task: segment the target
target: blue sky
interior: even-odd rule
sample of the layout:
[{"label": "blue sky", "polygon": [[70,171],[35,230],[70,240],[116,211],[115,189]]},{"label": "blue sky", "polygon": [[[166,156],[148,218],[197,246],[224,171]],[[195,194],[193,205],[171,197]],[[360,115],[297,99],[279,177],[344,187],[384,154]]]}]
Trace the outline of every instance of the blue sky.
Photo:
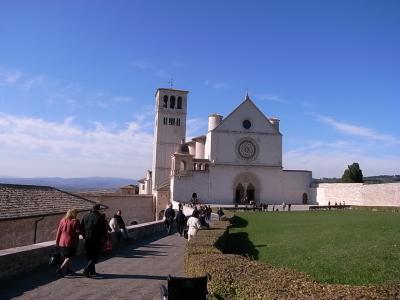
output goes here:
[{"label": "blue sky", "polygon": [[187,136],[206,133],[207,116],[212,113],[229,114],[243,99],[247,90],[254,102],[266,115],[280,118],[283,137],[283,164],[286,169],[305,169],[313,171],[314,178],[340,176],[347,165],[358,161],[365,175],[400,174],[400,134],[399,130],[400,92],[400,1],[109,1],[1,1],[0,5],[0,175],[19,176],[56,176],[69,177],[92,176],[112,176],[139,179],[151,167],[154,108],[154,93],[158,87],[168,87],[168,81],[173,77],[176,88],[189,90]]}]

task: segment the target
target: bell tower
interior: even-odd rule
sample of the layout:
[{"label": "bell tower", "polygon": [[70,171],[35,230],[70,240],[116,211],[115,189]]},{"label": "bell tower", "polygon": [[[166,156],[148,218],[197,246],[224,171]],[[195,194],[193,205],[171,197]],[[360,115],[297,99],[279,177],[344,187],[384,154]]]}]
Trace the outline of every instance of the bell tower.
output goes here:
[{"label": "bell tower", "polygon": [[152,176],[152,191],[156,190],[170,179],[171,171],[171,155],[175,152],[176,148],[180,145],[182,140],[185,139],[186,131],[187,99],[188,91],[179,90],[170,88],[159,88],[156,93],[156,107],[154,133],[153,153]]}]

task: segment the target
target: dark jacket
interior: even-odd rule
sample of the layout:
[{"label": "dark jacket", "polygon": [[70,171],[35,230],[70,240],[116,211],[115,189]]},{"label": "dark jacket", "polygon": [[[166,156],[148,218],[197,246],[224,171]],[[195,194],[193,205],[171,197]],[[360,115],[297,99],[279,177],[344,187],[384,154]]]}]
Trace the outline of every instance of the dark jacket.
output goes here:
[{"label": "dark jacket", "polygon": [[186,224],[186,217],[183,213],[182,210],[179,210],[176,216],[176,220],[177,224],[183,225]]},{"label": "dark jacket", "polygon": [[119,227],[121,228],[119,229],[125,229],[126,227],[126,226],[122,217],[123,216],[118,215],[114,215],[114,217],[115,217]]},{"label": "dark jacket", "polygon": [[175,217],[175,213],[174,209],[169,207],[169,208],[166,209],[165,213],[166,223],[170,223],[173,222],[173,221]]},{"label": "dark jacket", "polygon": [[90,239],[98,241],[101,241],[103,237],[104,233],[104,223],[101,219],[101,217],[100,213],[96,210],[92,210],[87,214],[83,217],[81,224],[81,232],[82,236],[86,239]]}]

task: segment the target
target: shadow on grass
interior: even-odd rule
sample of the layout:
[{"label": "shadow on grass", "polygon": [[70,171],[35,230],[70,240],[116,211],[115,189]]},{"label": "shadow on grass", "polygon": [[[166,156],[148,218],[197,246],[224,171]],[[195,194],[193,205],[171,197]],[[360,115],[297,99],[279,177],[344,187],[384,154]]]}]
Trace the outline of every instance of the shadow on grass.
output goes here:
[{"label": "shadow on grass", "polygon": [[[253,259],[257,260],[258,258],[259,252],[255,246],[250,240],[247,232],[236,232],[232,233],[228,233],[227,240],[225,248],[225,253],[235,254],[240,255],[247,256]],[[231,228],[244,228],[248,226],[248,221],[238,216],[234,216],[231,220],[232,224]],[[267,245],[257,245],[262,247]]]}]

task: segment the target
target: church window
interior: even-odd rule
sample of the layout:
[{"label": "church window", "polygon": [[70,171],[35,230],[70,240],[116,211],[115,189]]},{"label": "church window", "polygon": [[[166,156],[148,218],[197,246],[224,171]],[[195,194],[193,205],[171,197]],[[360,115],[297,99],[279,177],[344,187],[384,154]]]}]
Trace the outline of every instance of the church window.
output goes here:
[{"label": "church window", "polygon": [[247,119],[243,121],[242,124],[245,129],[250,129],[252,125],[251,121]]},{"label": "church window", "polygon": [[179,96],[177,100],[177,109],[182,109],[182,97]]},{"label": "church window", "polygon": [[181,171],[186,170],[186,162],[184,161],[180,161],[180,169]]},{"label": "church window", "polygon": [[176,99],[175,96],[171,96],[170,99],[170,108],[175,108],[175,103]]},{"label": "church window", "polygon": [[163,98],[163,108],[168,108],[168,97],[166,94]]}]

